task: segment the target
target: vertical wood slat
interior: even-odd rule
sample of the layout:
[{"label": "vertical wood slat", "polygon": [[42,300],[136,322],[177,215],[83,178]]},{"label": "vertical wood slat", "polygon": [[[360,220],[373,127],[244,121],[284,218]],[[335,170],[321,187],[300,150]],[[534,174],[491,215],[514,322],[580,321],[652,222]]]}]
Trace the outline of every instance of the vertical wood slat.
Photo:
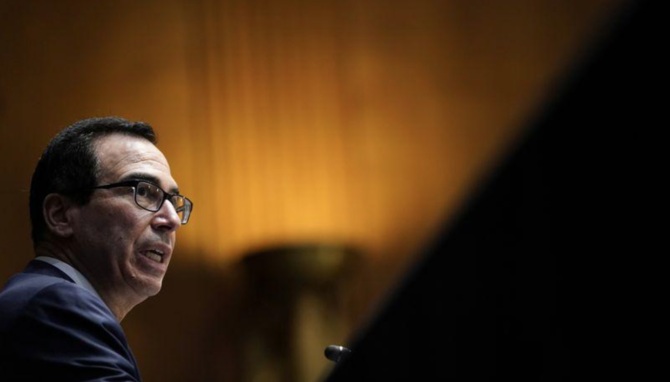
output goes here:
[{"label": "vertical wood slat", "polygon": [[[211,180],[199,180],[198,187],[209,187],[197,216],[206,227],[204,251],[211,260],[233,259],[252,248],[279,243],[316,240],[360,243],[374,258],[410,253],[457,204],[466,188],[510,138],[532,99],[566,60],[586,26],[574,31],[570,19],[575,8],[569,4],[555,12],[555,3],[518,0],[506,5],[490,5],[474,8],[469,2],[425,0],[408,5],[402,2],[294,1],[275,2],[202,0],[206,24],[204,54],[209,79],[191,92],[207,94],[207,144],[196,143],[193,152],[210,151],[211,163],[201,162],[194,171],[210,174]],[[545,57],[537,54],[555,46],[555,54]],[[589,5],[593,15],[599,2]],[[549,32],[552,27],[564,33]]]}]

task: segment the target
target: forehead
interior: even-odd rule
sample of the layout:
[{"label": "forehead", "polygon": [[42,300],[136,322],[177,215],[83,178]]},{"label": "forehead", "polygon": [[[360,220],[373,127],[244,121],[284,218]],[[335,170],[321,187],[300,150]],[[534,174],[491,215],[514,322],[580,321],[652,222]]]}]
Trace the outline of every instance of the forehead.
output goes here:
[{"label": "forehead", "polygon": [[149,141],[142,138],[120,134],[112,134],[95,139],[93,146],[99,165],[99,182],[106,184],[129,179],[138,174],[148,175],[159,180],[160,186],[167,190],[177,188],[176,181],[172,178],[168,161],[159,149]]}]

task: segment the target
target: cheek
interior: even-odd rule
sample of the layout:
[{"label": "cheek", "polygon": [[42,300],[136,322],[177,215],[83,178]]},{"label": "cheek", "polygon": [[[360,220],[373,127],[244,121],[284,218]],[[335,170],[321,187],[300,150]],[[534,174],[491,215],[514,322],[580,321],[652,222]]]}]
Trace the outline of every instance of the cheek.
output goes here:
[{"label": "cheek", "polygon": [[113,222],[110,222],[110,228],[111,226],[114,234],[110,238],[122,243],[131,244],[139,239],[146,228],[147,224],[144,224],[143,220],[132,216],[117,216]]},{"label": "cheek", "polygon": [[116,246],[126,246],[135,241],[142,231],[143,220],[136,212],[129,208],[106,208],[91,216],[84,223],[87,227],[83,227],[87,235],[94,238],[98,241]]}]

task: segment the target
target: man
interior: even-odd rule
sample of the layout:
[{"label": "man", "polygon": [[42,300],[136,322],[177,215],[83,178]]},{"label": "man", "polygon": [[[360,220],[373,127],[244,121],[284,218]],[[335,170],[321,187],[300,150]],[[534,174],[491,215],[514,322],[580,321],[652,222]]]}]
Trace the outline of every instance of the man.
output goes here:
[{"label": "man", "polygon": [[59,133],[50,143],[39,160],[31,182],[30,211],[35,258],[22,273],[12,277],[0,294],[0,381],[141,381],[137,365],[119,323],[134,306],[159,292],[174,248],[177,229],[188,222],[193,204],[180,195],[166,158],[156,147],[155,133],[148,124],[116,118],[95,118],[78,122]]}]

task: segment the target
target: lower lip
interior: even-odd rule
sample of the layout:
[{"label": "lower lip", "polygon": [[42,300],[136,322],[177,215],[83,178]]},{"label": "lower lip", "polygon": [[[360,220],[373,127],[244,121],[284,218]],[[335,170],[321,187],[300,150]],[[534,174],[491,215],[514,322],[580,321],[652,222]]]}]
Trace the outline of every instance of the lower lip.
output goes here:
[{"label": "lower lip", "polygon": [[138,257],[139,265],[144,269],[150,273],[160,275],[164,274],[167,268],[167,265],[165,261],[165,255],[163,258],[163,262],[159,263],[149,258],[142,253],[139,253]]}]

